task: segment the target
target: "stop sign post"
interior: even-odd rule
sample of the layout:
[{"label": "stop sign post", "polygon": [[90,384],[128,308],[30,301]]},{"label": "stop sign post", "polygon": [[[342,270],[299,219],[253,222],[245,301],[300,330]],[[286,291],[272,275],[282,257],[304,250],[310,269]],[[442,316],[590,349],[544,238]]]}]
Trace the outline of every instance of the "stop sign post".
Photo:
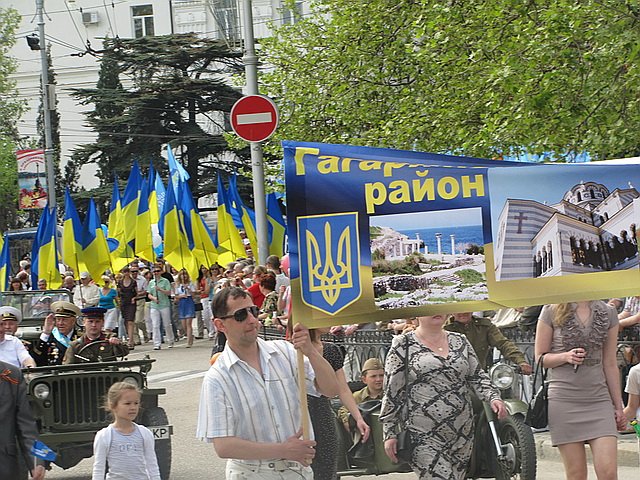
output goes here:
[{"label": "stop sign post", "polygon": [[278,114],[276,106],[270,98],[259,95],[248,95],[238,100],[232,108],[230,116],[232,128],[237,135],[244,140],[250,142],[262,142],[272,135],[277,127],[278,123]]}]

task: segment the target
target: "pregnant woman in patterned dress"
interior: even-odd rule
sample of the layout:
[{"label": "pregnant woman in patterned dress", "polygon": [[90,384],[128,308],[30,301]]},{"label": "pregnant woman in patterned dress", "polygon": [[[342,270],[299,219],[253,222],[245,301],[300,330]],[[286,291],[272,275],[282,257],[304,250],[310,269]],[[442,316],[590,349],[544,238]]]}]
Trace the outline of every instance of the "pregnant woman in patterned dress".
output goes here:
[{"label": "pregnant woman in patterned dress", "polygon": [[615,480],[617,476],[617,429],[624,429],[627,421],[624,415],[616,354],[617,348],[618,318],[615,309],[601,301],[584,301],[580,302],[545,306],[542,310],[538,321],[535,341],[535,353],[537,361],[544,354],[543,365],[550,370],[549,395],[549,426],[552,444],[558,446],[564,465],[567,479],[587,479],[586,442],[590,445],[597,479]]},{"label": "pregnant woman in patterned dress", "polygon": [[[417,330],[395,337],[385,363],[385,385],[380,419],[383,424],[385,451],[392,461],[396,461],[397,431],[405,428],[404,421],[408,417],[407,427],[411,433],[414,449],[410,465],[420,479],[438,479],[445,480],[464,479],[473,444],[473,424],[472,391],[489,403],[500,419],[508,413],[498,391],[492,387],[489,377],[481,368],[475,353],[464,335],[443,331],[444,315],[419,317]],[[408,353],[408,375],[405,375],[405,358]],[[408,406],[405,400],[405,387],[408,383]]]}]

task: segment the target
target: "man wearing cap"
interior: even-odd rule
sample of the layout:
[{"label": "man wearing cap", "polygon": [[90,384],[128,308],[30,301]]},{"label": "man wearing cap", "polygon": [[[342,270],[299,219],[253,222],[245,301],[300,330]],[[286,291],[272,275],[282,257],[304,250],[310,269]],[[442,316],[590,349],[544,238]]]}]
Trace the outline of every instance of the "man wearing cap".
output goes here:
[{"label": "man wearing cap", "polygon": [[[367,386],[357,391],[353,392],[353,397],[357,405],[369,400],[382,399],[382,394],[384,375],[384,364],[379,358],[370,358],[365,361],[361,375],[361,380]],[[349,412],[347,408],[343,406],[338,410],[338,416],[347,431],[350,431],[349,424]]]},{"label": "man wearing cap", "polygon": [[90,274],[85,271],[80,273],[80,283],[74,290],[73,301],[79,308],[94,307],[98,305],[100,297],[100,290],[98,286],[92,282]]},{"label": "man wearing cap", "polygon": [[85,333],[78,339],[72,342],[66,352],[64,357],[63,364],[84,363],[88,362],[113,361],[125,356],[129,353],[129,348],[112,334],[103,333],[105,308],[97,307],[89,307],[81,310],[84,320]]},{"label": "man wearing cap", "polygon": [[42,332],[38,340],[34,341],[31,345],[31,354],[38,366],[58,365],[62,364],[66,351],[72,342],[81,336],[81,332],[76,327],[76,321],[77,317],[80,313],[80,309],[73,303],[66,301],[58,301],[51,304],[51,308],[52,312],[45,319]]},{"label": "man wearing cap", "polygon": [[0,360],[20,368],[35,367],[36,363],[29,353],[24,344],[16,337],[7,333],[7,324],[10,322],[15,322],[18,324],[22,321],[22,317],[21,313],[17,308],[9,306],[0,307]]}]

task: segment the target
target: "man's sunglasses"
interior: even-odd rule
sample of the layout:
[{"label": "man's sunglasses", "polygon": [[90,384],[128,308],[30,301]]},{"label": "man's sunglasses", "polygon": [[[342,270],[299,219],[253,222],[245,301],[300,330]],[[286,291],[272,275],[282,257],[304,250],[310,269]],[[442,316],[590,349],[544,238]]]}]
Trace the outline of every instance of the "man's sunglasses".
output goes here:
[{"label": "man's sunglasses", "polygon": [[253,317],[257,318],[259,311],[258,307],[254,305],[252,306],[243,308],[236,311],[232,314],[220,317],[218,318],[224,319],[233,317],[237,322],[241,322],[245,321],[248,317],[249,312]]}]

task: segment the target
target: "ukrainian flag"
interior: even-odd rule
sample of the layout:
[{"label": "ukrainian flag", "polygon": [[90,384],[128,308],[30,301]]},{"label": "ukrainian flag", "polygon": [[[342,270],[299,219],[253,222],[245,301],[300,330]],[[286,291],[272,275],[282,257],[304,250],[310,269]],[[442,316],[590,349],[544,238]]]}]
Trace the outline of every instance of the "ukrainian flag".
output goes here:
[{"label": "ukrainian flag", "polygon": [[89,202],[88,210],[83,225],[82,243],[83,249],[83,259],[87,270],[97,282],[107,269],[111,268],[110,254],[106,239],[102,228],[96,205],[92,197]]},{"label": "ukrainian flag", "polygon": [[[184,220],[184,224],[192,254],[193,254],[198,265],[204,265],[209,266],[217,260],[218,255],[212,234],[199,213],[192,194],[186,182],[181,182],[180,195],[180,207]],[[189,239],[189,233],[191,234]]]},{"label": "ukrainian flag", "polygon": [[244,205],[239,193],[237,186],[237,176],[235,172],[229,181],[229,194],[228,196],[232,209],[234,209],[240,217],[241,227],[245,232],[249,241],[255,257],[258,258],[258,244],[255,223],[255,212]]},{"label": "ukrainian flag", "polygon": [[38,279],[46,279],[48,288],[55,289],[60,287],[62,283],[58,265],[58,259],[56,245],[56,207],[50,209],[47,205],[43,210],[38,226],[35,239],[32,248],[32,284],[37,285]]},{"label": "ukrainian flag", "polygon": [[82,242],[81,238],[82,232],[82,225],[68,187],[65,190],[65,212],[63,222],[62,249],[61,250],[63,263],[71,268],[76,276],[85,268],[81,264]]},{"label": "ukrainian flag", "polygon": [[114,182],[108,220],[108,234],[107,243],[109,248],[111,260],[111,265],[115,272],[119,271],[133,259],[133,251],[128,245],[125,238],[120,195],[117,177],[114,177]]},{"label": "ukrainian flag", "polygon": [[179,270],[183,268],[187,270],[192,278],[197,278],[198,270],[198,266],[189,247],[185,232],[180,210],[176,201],[175,193],[173,188],[167,188],[162,221],[161,224],[162,228],[161,232],[164,242],[164,258],[174,267]]},{"label": "ukrainian flag", "polygon": [[266,197],[267,219],[270,226],[269,233],[269,254],[281,257],[284,255],[284,244],[286,229],[286,225],[275,193],[268,193]]},{"label": "ukrainian flag", "polygon": [[156,193],[157,178],[158,176],[152,164],[151,163],[149,167],[148,180],[148,204],[150,215],[150,224],[158,224],[160,215],[160,211],[159,206],[157,192]]},{"label": "ukrainian flag", "polygon": [[122,222],[124,233],[124,241],[129,242],[135,238],[136,232],[136,222],[141,185],[143,180],[137,161],[135,161],[132,168],[121,202],[122,208]]},{"label": "ukrainian flag", "polygon": [[0,234],[0,291],[5,291],[9,289],[9,281],[11,269],[10,266],[9,239],[7,238],[3,240],[4,235]]},{"label": "ukrainian flag", "polygon": [[229,212],[229,205],[222,182],[221,176],[218,174],[218,206],[217,210],[218,216],[218,226],[217,231],[218,249],[219,257],[218,262],[223,265],[234,261],[239,257],[246,257],[246,252],[242,240]]},{"label": "ukrainian flag", "polygon": [[155,257],[153,247],[151,225],[151,216],[149,208],[148,182],[143,182],[138,205],[135,236],[135,254],[146,260],[151,262],[155,261]]},{"label": "ukrainian flag", "polygon": [[191,220],[190,211],[195,208],[191,191],[186,181],[179,181],[177,191],[178,208],[182,218],[184,232],[187,238],[190,250],[194,248],[193,231]]}]

